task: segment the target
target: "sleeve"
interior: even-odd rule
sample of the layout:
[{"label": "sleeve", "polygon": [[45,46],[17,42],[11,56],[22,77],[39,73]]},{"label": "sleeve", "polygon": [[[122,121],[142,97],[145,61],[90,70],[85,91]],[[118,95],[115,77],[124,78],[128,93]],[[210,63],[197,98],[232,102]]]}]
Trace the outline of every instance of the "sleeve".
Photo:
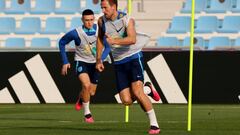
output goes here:
[{"label": "sleeve", "polygon": [[[103,37],[103,43],[104,47],[101,58],[103,62],[105,59],[106,59],[110,52],[111,51],[110,46],[107,42],[106,40],[106,36],[104,36]],[[103,33],[103,35],[105,35],[105,30],[106,32],[104,17],[102,17],[102,25],[101,29]],[[100,28],[99,26],[98,28]]]},{"label": "sleeve", "polygon": [[64,64],[65,64],[69,63],[65,49],[65,46],[73,40],[74,40],[75,44],[78,44],[79,45],[81,41],[76,30],[76,29],[73,30],[67,33],[60,39],[59,43],[59,47],[61,56],[63,63]]},{"label": "sleeve", "polygon": [[111,50],[110,45],[107,43],[105,35],[103,39],[104,49],[102,55],[102,60],[105,60],[109,54]]}]

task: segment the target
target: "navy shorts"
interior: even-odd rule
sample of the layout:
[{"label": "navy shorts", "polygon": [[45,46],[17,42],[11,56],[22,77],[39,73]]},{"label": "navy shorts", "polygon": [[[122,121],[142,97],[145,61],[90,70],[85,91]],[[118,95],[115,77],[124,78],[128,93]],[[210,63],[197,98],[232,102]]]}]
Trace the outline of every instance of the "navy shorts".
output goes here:
[{"label": "navy shorts", "polygon": [[118,92],[119,92],[124,89],[130,87],[132,82],[139,81],[139,80],[143,82],[144,82],[144,77],[143,70],[144,72],[143,61],[143,57],[138,58],[134,59],[133,59],[127,62],[122,64],[118,64],[114,65],[115,69],[116,78],[117,84],[117,88]]},{"label": "navy shorts", "polygon": [[80,61],[75,61],[76,68],[75,66],[75,68],[77,76],[78,76],[82,73],[87,73],[89,76],[91,83],[96,84],[98,83],[99,75],[100,74],[95,67],[96,64],[94,63],[88,63]]}]

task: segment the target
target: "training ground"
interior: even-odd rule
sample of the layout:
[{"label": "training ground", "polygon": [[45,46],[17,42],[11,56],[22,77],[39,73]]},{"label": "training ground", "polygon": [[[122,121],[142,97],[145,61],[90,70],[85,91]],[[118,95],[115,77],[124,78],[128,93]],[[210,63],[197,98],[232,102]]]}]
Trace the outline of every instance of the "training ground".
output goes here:
[{"label": "training ground", "polygon": [[[74,104],[11,104],[13,105],[5,104],[0,104],[0,135],[122,135],[142,135],[146,134],[149,127],[149,123],[146,114],[144,114],[137,103],[130,107],[129,122],[127,123],[124,122],[124,109],[125,107],[119,104],[92,104],[90,107],[95,120],[95,124],[87,124],[83,122],[83,111],[74,111]],[[192,132],[187,132],[187,105],[178,105],[156,104],[154,106],[161,130],[161,135],[240,135],[240,105],[193,105],[192,120]]]}]

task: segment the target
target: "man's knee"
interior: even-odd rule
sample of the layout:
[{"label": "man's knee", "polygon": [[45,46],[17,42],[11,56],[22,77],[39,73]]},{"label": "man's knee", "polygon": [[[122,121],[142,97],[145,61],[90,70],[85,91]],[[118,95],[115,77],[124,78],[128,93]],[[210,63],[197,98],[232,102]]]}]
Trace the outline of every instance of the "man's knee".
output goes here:
[{"label": "man's knee", "polygon": [[140,99],[142,95],[143,96],[144,96],[143,87],[143,86],[142,82],[138,81],[139,82],[135,82],[132,86],[133,86],[132,89],[132,93],[135,98]]},{"label": "man's knee", "polygon": [[89,91],[91,90],[91,84],[89,83],[85,83],[87,84],[81,84],[84,86],[82,86],[84,90]]},{"label": "man's knee", "polygon": [[126,98],[124,99],[122,99],[122,103],[125,105],[131,105],[133,103],[132,99]]}]

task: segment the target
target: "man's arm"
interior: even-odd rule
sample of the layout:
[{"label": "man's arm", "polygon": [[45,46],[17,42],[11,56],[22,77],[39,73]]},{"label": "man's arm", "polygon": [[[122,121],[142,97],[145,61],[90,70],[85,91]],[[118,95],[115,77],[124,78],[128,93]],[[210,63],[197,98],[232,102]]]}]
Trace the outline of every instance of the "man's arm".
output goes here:
[{"label": "man's arm", "polygon": [[67,71],[70,67],[70,63],[69,63],[65,49],[65,46],[70,42],[73,40],[76,42],[79,42],[80,44],[80,38],[79,38],[76,30],[73,30],[69,32],[62,37],[59,42],[59,46],[61,57],[62,57],[63,65],[61,70],[61,74],[63,75],[67,75]]},{"label": "man's arm", "polygon": [[103,42],[104,35],[102,34],[104,34],[102,28],[102,23],[103,25],[102,21],[102,17],[101,16],[98,20],[98,29],[99,27],[98,34],[97,43],[96,47],[97,51],[96,56],[96,69],[100,71],[101,73],[104,69],[104,66],[102,62],[102,52],[104,47]]},{"label": "man's arm", "polygon": [[80,42],[80,37],[79,39],[78,34],[76,30],[73,30],[69,32],[64,35],[59,41],[59,47],[62,58],[63,64],[65,64],[69,63],[68,60],[65,49],[65,46],[73,40],[77,42]]},{"label": "man's arm", "polygon": [[117,44],[118,45],[131,45],[136,43],[136,34],[135,25],[135,21],[131,18],[129,21],[127,28],[127,37],[121,38],[112,38],[108,35],[106,35],[107,39],[107,42],[111,45]]}]

